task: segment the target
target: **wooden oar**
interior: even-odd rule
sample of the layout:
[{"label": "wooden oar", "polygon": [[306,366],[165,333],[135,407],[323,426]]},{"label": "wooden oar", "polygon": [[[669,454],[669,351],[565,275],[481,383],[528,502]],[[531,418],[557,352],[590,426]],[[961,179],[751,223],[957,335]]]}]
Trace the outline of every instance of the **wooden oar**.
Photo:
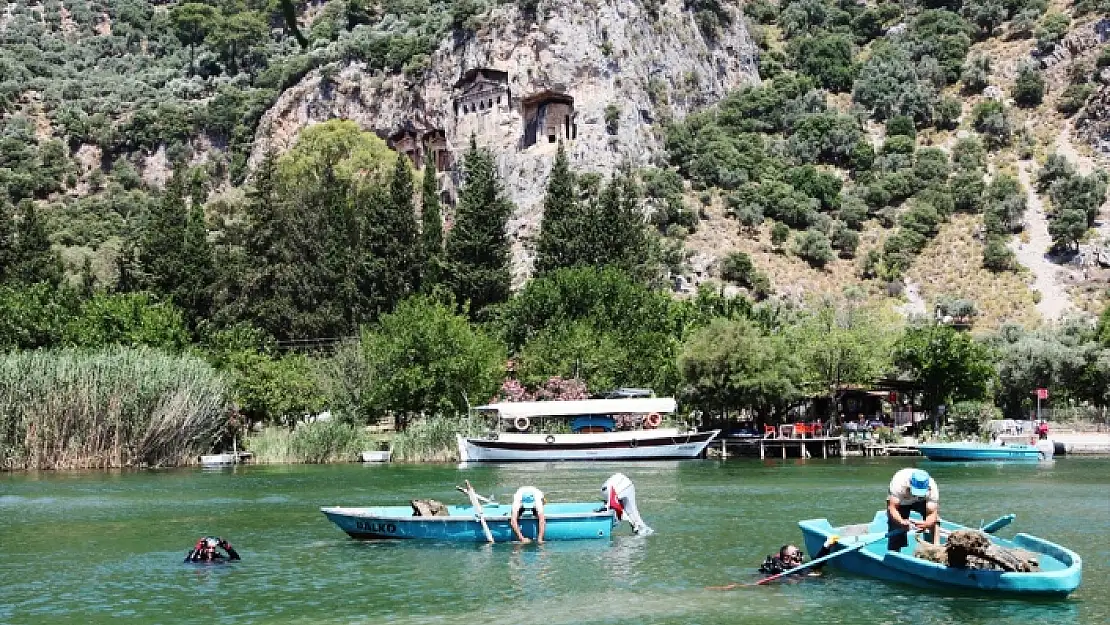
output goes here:
[{"label": "wooden oar", "polygon": [[892,530],[884,535],[820,557],[788,570],[762,579],[754,583],[748,584],[731,584],[726,586],[708,587],[711,590],[727,590],[741,586],[751,586],[762,585],[779,578],[793,574],[816,565],[855,551],[867,546],[900,534],[907,532],[906,528],[901,528]]},{"label": "wooden oar", "polygon": [[[496,503],[493,499],[485,497],[481,495],[474,493],[474,497],[483,503],[488,504],[492,504],[496,505]],[[456,486],[457,490],[466,494],[470,495],[472,491],[468,491],[468,490],[460,486]]]},{"label": "wooden oar", "polygon": [[480,496],[477,495],[469,481],[465,480],[466,492],[470,500],[476,516],[480,523],[487,540],[491,544],[495,542],[491,532],[484,517],[484,513],[480,500]]}]

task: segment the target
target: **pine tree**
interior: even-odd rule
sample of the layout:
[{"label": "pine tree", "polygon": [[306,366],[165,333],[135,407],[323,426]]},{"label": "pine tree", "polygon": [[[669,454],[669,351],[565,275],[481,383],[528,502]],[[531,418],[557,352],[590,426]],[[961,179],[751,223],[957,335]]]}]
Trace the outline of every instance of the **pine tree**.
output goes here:
[{"label": "pine tree", "polygon": [[421,282],[422,289],[428,293],[438,284],[442,282],[444,272],[443,223],[434,163],[430,153],[425,160],[424,172],[421,195],[422,206],[421,215],[421,243],[423,272]]},{"label": "pine tree", "polygon": [[57,286],[63,278],[63,268],[59,256],[51,247],[45,224],[39,217],[34,202],[27,199],[20,203],[21,218],[16,228],[15,239],[12,251],[12,270],[9,276],[10,280],[24,284],[46,283]]},{"label": "pine tree", "polygon": [[478,148],[474,137],[464,161],[465,182],[461,193],[456,222],[447,240],[446,255],[450,272],[449,281],[458,302],[470,302],[471,315],[477,315],[488,306],[506,301],[509,295],[511,278],[510,267],[510,246],[506,231],[506,225],[514,206],[505,196],[492,155],[488,150]]},{"label": "pine tree", "polygon": [[580,264],[590,264],[587,259],[579,258],[577,254],[581,246],[576,244],[578,239],[586,235],[581,228],[581,212],[576,195],[577,191],[573,172],[571,172],[563,144],[560,142],[547,187],[544,203],[544,211],[537,249],[535,272],[536,276],[561,268],[570,267]]}]

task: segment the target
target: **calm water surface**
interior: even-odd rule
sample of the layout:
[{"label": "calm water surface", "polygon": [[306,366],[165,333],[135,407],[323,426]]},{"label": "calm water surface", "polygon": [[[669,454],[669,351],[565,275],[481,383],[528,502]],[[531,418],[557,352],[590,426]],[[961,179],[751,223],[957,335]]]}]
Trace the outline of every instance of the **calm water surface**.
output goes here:
[{"label": "calm water surface", "polygon": [[[916,623],[1103,624],[1110,620],[1110,458],[1066,458],[1049,465],[936,465],[917,459],[798,461],[703,461],[625,465],[602,464],[508,465],[460,469],[453,466],[378,466],[244,467],[220,471],[79,472],[0,475],[0,623],[98,624],[103,623],[391,623],[542,624],[611,623],[733,624],[746,623]],[[1085,557],[1084,582],[1068,601],[1000,601],[982,597],[950,597],[840,574],[726,592],[708,591],[704,586],[757,579],[760,560],[786,541],[800,542],[798,519],[826,516],[835,523],[864,522],[881,507],[891,473],[909,463],[927,467],[939,481],[944,516],[972,524],[1013,511],[1018,519],[1002,535],[1023,530],[1069,546]],[[403,505],[416,496],[463,503],[453,486],[468,478],[481,491],[507,501],[517,485],[535,484],[556,501],[592,499],[606,476],[619,469],[636,481],[641,512],[657,534],[635,538],[624,524],[611,541],[493,546],[353,541],[318,513],[322,505]],[[199,567],[180,563],[192,543],[205,533],[227,537],[245,558],[235,565]]]}]

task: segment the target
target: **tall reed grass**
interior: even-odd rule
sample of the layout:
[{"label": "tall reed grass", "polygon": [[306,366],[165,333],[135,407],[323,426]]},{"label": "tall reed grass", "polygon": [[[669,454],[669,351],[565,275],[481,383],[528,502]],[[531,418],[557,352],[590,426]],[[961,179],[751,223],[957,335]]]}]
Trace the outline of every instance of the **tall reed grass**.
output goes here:
[{"label": "tall reed grass", "polygon": [[392,442],[392,460],[402,462],[456,462],[460,460],[456,434],[467,436],[477,435],[482,428],[476,424],[470,425],[467,420],[455,417],[436,416],[413,420],[404,431],[396,434]]},{"label": "tall reed grass", "polygon": [[252,461],[271,464],[349,462],[357,460],[361,451],[378,449],[378,441],[363,428],[333,420],[310,423],[300,423],[292,430],[280,427],[267,428],[246,438],[245,445],[253,454]]},{"label": "tall reed grass", "polygon": [[188,463],[209,449],[227,424],[229,407],[226,380],[201,359],[185,355],[172,355],[148,348],[111,348],[96,352],[73,350],[15,352],[0,356],[0,467],[10,469],[104,468],[138,466],[170,466]]}]

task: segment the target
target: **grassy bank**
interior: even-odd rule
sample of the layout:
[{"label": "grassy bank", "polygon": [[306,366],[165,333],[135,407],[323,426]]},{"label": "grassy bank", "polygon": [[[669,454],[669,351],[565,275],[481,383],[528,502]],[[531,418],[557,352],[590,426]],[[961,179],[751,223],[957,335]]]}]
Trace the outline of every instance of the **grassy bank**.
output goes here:
[{"label": "grassy bank", "polygon": [[227,422],[227,389],[224,379],[202,360],[188,356],[172,355],[149,349],[115,348],[93,353],[71,350],[21,352],[0,355],[0,460],[4,469],[106,468],[136,466],[171,466],[186,463],[208,450]]},{"label": "grassy bank", "polygon": [[299,424],[293,429],[278,427],[270,427],[247,436],[245,442],[246,448],[254,454],[252,461],[265,464],[307,464],[357,461],[361,451],[378,449],[379,437],[369,433],[363,428],[332,421]]}]

